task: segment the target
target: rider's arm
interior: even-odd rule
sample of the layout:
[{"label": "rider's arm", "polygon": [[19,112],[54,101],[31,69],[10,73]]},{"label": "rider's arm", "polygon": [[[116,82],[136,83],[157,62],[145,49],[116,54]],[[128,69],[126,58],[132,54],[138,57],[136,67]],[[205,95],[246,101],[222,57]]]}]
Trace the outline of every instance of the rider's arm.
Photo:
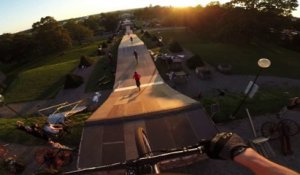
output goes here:
[{"label": "rider's arm", "polygon": [[277,164],[267,159],[260,155],[246,144],[244,140],[241,137],[234,133],[228,132],[223,132],[217,134],[209,143],[206,148],[207,155],[211,158],[228,160],[231,159],[240,164],[248,168],[253,171],[257,175],[300,175],[299,173]]},{"label": "rider's arm", "polygon": [[233,158],[234,161],[248,168],[253,171],[256,175],[298,175],[300,174],[287,168],[277,164],[267,159],[259,154],[251,148],[247,148],[245,151],[238,155]]}]

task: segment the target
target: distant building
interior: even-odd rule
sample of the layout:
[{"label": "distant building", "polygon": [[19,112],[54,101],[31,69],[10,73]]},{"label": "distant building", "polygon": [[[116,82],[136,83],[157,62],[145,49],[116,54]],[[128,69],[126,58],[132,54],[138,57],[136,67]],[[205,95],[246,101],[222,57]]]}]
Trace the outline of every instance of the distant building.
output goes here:
[{"label": "distant building", "polygon": [[281,39],[284,40],[288,39],[291,40],[296,36],[300,34],[300,31],[295,30],[291,29],[283,29],[281,32]]},{"label": "distant building", "polygon": [[133,14],[131,13],[124,13],[119,16],[121,19],[129,19],[133,17]]},{"label": "distant building", "polygon": [[134,27],[134,25],[132,21],[128,19],[126,19],[122,21],[121,24],[121,28],[124,29],[126,28],[126,26]]}]

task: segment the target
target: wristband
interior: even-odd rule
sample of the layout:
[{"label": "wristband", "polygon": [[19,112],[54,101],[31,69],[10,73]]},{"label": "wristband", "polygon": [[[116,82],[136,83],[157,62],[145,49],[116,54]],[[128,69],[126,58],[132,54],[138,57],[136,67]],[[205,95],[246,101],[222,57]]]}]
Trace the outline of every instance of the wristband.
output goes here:
[{"label": "wristband", "polygon": [[234,157],[235,157],[242,153],[248,148],[250,147],[247,146],[239,146],[235,148],[231,151],[231,158],[233,161]]}]

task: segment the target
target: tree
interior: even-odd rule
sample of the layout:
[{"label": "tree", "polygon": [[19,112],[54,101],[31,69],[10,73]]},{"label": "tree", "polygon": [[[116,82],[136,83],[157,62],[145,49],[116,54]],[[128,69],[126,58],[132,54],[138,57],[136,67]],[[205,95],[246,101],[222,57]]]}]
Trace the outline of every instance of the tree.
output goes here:
[{"label": "tree", "polygon": [[297,0],[232,0],[230,3],[235,6],[242,7],[246,9],[256,9],[260,11],[272,13],[278,15],[289,16],[293,10],[294,12],[298,6],[298,4]]},{"label": "tree", "polygon": [[90,29],[95,33],[98,33],[98,31],[100,27],[100,18],[96,16],[89,16],[88,18],[84,20],[82,24]]},{"label": "tree", "polygon": [[14,61],[21,62],[25,62],[34,55],[35,51],[36,45],[34,41],[32,36],[27,34],[15,34],[12,43],[11,52],[12,60]]},{"label": "tree", "polygon": [[35,44],[31,35],[19,33],[17,34],[4,34],[0,36],[0,54],[1,56],[0,61],[3,63],[9,63],[17,61],[17,62],[21,62],[25,61],[34,55],[35,49]]},{"label": "tree", "polygon": [[13,40],[13,36],[14,35],[6,33],[8,34],[4,34],[0,36],[0,62],[5,63],[7,63],[12,61],[11,51]]},{"label": "tree", "polygon": [[101,20],[100,23],[105,29],[107,31],[111,31],[111,32],[115,31],[116,27],[117,28],[119,21],[118,15],[115,13],[108,13],[106,14],[102,14]]},{"label": "tree", "polygon": [[82,44],[82,41],[86,39],[90,39],[93,35],[93,31],[91,30],[87,27],[81,24],[70,21],[64,26],[67,30],[71,36],[72,39],[76,41],[80,44]]},{"label": "tree", "polygon": [[62,51],[72,46],[72,41],[70,36],[68,32],[61,26],[59,24],[53,17],[48,16],[43,18],[38,22],[37,22],[32,25],[33,31],[33,35],[35,40],[38,44],[41,54],[45,54],[55,52]]}]

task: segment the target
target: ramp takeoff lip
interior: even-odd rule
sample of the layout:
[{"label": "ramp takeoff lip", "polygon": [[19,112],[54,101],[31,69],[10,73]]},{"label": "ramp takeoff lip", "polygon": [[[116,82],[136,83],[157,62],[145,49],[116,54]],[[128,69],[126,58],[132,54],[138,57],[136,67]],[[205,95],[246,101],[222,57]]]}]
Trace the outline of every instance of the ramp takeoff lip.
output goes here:
[{"label": "ramp takeoff lip", "polygon": [[[129,87],[120,88],[116,88],[114,91],[114,92],[123,91],[134,89],[138,88],[135,86],[127,86]],[[141,87],[147,87],[151,86],[164,84],[164,82],[162,81],[157,81],[159,82],[155,82],[146,84],[142,84]]]}]

